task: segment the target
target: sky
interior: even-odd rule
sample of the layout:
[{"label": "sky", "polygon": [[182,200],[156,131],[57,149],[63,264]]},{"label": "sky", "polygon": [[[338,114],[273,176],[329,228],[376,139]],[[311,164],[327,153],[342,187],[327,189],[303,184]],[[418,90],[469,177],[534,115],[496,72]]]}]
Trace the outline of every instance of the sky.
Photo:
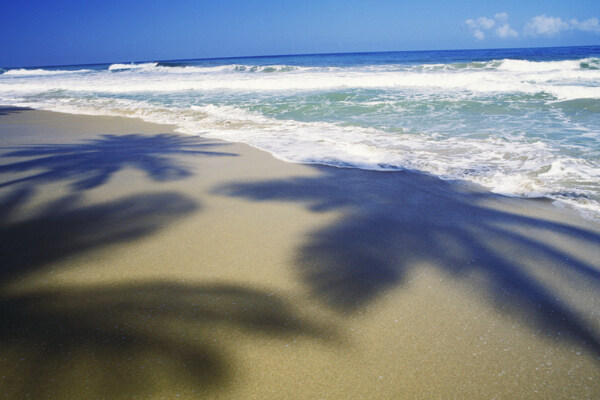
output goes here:
[{"label": "sky", "polygon": [[63,65],[160,60],[291,54],[420,50],[569,46],[600,44],[600,0],[495,1],[461,0],[443,2],[428,0],[393,1],[389,0],[306,0],[302,1],[280,0],[118,0],[4,0],[0,12],[0,67]]}]

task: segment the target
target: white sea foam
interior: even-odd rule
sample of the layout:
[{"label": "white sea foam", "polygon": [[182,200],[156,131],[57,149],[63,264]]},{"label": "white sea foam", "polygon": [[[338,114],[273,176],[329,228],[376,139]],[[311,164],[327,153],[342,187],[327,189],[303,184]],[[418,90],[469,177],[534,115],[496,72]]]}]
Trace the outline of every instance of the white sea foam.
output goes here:
[{"label": "white sea foam", "polygon": [[3,73],[3,75],[8,76],[36,76],[59,75],[85,73],[92,72],[88,69],[74,70],[57,70],[35,69],[12,69]]},{"label": "white sea foam", "polygon": [[[355,127],[323,122],[301,122],[290,120],[278,120],[230,106],[203,105],[180,109],[158,107],[147,102],[121,99],[63,99],[52,104],[27,103],[27,105],[74,113],[105,114],[142,118],[151,122],[177,124],[181,132],[192,134],[201,134],[228,140],[243,142],[271,152],[286,161],[306,163],[322,163],[336,165],[352,165],[364,168],[382,170],[393,168],[422,170],[449,179],[468,178],[491,187],[500,193],[523,196],[537,196],[541,194],[544,180],[548,182],[561,178],[591,180],[600,178],[600,168],[578,164],[576,159],[556,160],[555,150],[540,141],[528,143],[516,137],[511,140],[493,137],[482,139],[472,139],[461,137],[438,138],[431,134],[414,134],[392,135],[378,129]],[[519,171],[515,175],[508,171]]]},{"label": "white sea foam", "polygon": [[501,70],[517,72],[543,72],[554,71],[577,70],[581,69],[580,65],[581,61],[577,60],[553,61],[548,61],[540,62],[524,60],[514,60],[508,59],[506,60],[502,60],[501,64],[498,66],[498,70]]},{"label": "white sea foam", "polygon": [[215,91],[219,90],[265,92],[335,90],[348,88],[410,90],[416,88],[433,91],[460,92],[468,94],[504,93],[547,94],[558,100],[570,100],[580,98],[600,98],[600,70],[580,67],[582,60],[553,62],[535,62],[516,60],[503,60],[494,68],[437,69],[435,65],[416,66],[422,69],[393,66],[376,66],[345,68],[296,67],[283,65],[249,66],[237,64],[213,67],[199,67],[191,66],[169,67],[161,66],[156,63],[130,64],[114,64],[109,67],[110,72],[128,72],[132,74],[97,72],[81,77],[75,73],[88,71],[12,70],[2,74],[5,78],[18,75],[37,75],[38,79],[22,80],[0,79],[0,90],[16,92],[43,92],[51,90],[67,90],[73,92],[96,92],[122,94],[140,92]]},{"label": "white sea foam", "polygon": [[143,70],[147,72],[152,72],[174,74],[188,74],[197,73],[201,74],[238,72],[241,73],[276,73],[298,71],[306,71],[313,70],[316,68],[284,65],[255,65],[233,64],[214,66],[175,65],[162,65],[157,62],[149,63],[113,64],[109,66],[108,71]]},{"label": "white sea foam", "polygon": [[[6,72],[0,76],[0,103],[28,106],[66,112],[137,117],[150,122],[175,124],[181,132],[246,143],[269,152],[286,161],[381,170],[412,169],[434,174],[444,179],[465,179],[479,183],[498,193],[526,197],[547,196],[589,210],[600,220],[600,155],[587,152],[585,145],[562,146],[561,141],[570,141],[568,133],[599,147],[600,129],[580,118],[596,118],[579,107],[574,115],[553,104],[559,101],[572,100],[597,102],[600,97],[600,71],[597,58],[569,61],[536,62],[516,60],[498,60],[486,62],[418,65],[376,65],[345,67],[300,67],[281,65],[166,66],[156,63],[114,64],[104,71],[86,71]],[[563,135],[555,141],[545,138],[553,135]],[[599,103],[588,103],[591,111]]]},{"label": "white sea foam", "polygon": [[156,62],[152,62],[150,63],[143,63],[137,64],[133,63],[129,64],[113,64],[108,67],[108,70],[111,71],[131,70],[134,69],[150,69],[155,67],[159,64]]}]

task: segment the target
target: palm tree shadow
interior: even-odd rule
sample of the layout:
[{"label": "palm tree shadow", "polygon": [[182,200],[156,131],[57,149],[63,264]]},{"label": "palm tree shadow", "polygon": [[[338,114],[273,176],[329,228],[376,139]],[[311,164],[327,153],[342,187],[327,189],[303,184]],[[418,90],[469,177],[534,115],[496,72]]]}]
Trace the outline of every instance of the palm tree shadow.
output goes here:
[{"label": "palm tree shadow", "polygon": [[236,371],[235,346],[239,338],[264,337],[275,340],[300,336],[328,342],[336,336],[332,330],[298,315],[292,305],[265,289],[220,283],[188,284],[171,282],[111,283],[56,289],[38,289],[15,293],[9,284],[29,273],[82,251],[140,239],[200,208],[195,202],[177,193],[167,192],[141,194],[95,205],[83,205],[80,195],[71,195],[46,205],[33,216],[18,219],[10,216],[32,196],[33,189],[26,187],[12,192],[0,200],[0,252],[2,259],[0,270],[0,349],[2,357],[0,389],[10,398],[59,398],[78,397],[123,399],[144,396],[164,390],[174,393],[180,390],[200,396],[232,385],[241,371]]},{"label": "palm tree shadow", "polygon": [[[11,279],[49,263],[90,248],[131,240],[150,234],[169,222],[197,209],[197,202],[174,192],[142,194],[110,201],[92,206],[82,206],[82,191],[95,188],[105,183],[118,171],[128,168],[144,171],[150,179],[161,182],[175,180],[191,176],[192,170],[182,162],[182,156],[236,156],[232,153],[219,152],[211,150],[225,144],[190,136],[171,134],[144,135],[140,134],[108,135],[72,144],[29,145],[0,147],[3,160],[15,157],[18,161],[0,165],[0,174],[23,175],[15,179],[0,181],[0,189],[5,195],[0,198],[0,251],[4,257],[0,270],[0,282]],[[72,189],[69,195],[47,204],[40,208],[35,216],[24,220],[10,221],[17,211],[33,197],[40,184],[60,182],[69,182]]]},{"label": "palm tree shadow", "polygon": [[[104,184],[119,171],[129,167],[145,172],[151,180],[161,182],[185,178],[193,173],[178,156],[236,156],[212,150],[223,144],[192,137],[165,134],[151,135],[128,135],[107,135],[77,144],[4,147],[3,162],[12,156],[20,160],[0,165],[0,173],[23,174],[17,178],[0,183],[0,289],[0,315],[1,387],[6,396],[13,398],[71,397],[120,398],[147,397],[163,389],[174,394],[180,389],[198,396],[229,386],[242,371],[236,371],[235,344],[242,338],[262,337],[274,340],[299,336],[326,341],[334,339],[336,334],[328,327],[299,316],[291,305],[264,289],[228,284],[186,284],[170,282],[115,283],[56,289],[39,289],[15,293],[12,283],[38,270],[89,250],[140,239],[199,209],[198,202],[175,192],[144,193],[91,205],[84,202],[84,191]],[[69,182],[72,189],[69,195],[46,204],[33,214],[19,212],[34,197],[38,184]]]},{"label": "palm tree shadow", "polygon": [[173,395],[178,392],[201,396],[234,383],[234,376],[244,372],[235,370],[234,344],[242,337],[263,336],[275,340],[300,336],[328,342],[332,336],[329,328],[298,317],[292,307],[277,296],[260,289],[227,284],[190,285],[165,282],[147,282],[134,284],[107,285],[63,291],[48,291],[22,295],[0,296],[0,348],[18,354],[19,360],[0,368],[5,376],[3,391],[14,398],[78,397],[126,399],[138,396],[146,397],[166,389]]},{"label": "palm tree shadow", "polygon": [[32,110],[31,108],[21,107],[1,106],[0,107],[0,116],[14,114],[19,113],[25,111]]},{"label": "palm tree shadow", "polygon": [[4,283],[50,263],[89,249],[137,239],[148,235],[177,219],[200,208],[195,201],[174,192],[149,193],[132,196],[95,205],[82,205],[80,195],[71,195],[47,204],[33,216],[23,219],[11,220],[10,216],[32,196],[33,189],[28,187],[15,190],[0,201],[0,254],[2,254],[2,265],[0,269],[0,283]]},{"label": "palm tree shadow", "polygon": [[600,342],[592,323],[565,302],[558,299],[552,289],[528,272],[530,267],[513,254],[508,254],[500,249],[512,248],[539,259],[540,268],[550,264],[559,275],[575,277],[587,282],[588,288],[596,297],[600,292],[600,265],[583,261],[539,239],[535,232],[549,233],[571,241],[575,241],[592,250],[600,248],[600,234],[573,226],[488,207],[483,202],[502,197],[416,172],[379,172],[316,166],[321,176],[254,183],[240,183],[218,188],[218,193],[261,201],[298,201],[314,212],[335,210],[344,212],[344,217],[339,222],[312,234],[309,241],[298,251],[296,262],[298,274],[319,299],[342,313],[350,313],[373,301],[386,290],[408,284],[406,277],[425,263],[435,266],[446,275],[467,282],[478,292],[483,293],[500,312],[507,313],[555,339],[568,339],[590,350],[596,357],[600,356]]},{"label": "palm tree shadow", "polygon": [[106,134],[97,139],[92,139],[74,144],[31,145],[14,147],[4,147],[3,158],[18,157],[27,157],[28,159],[6,164],[0,165],[0,173],[29,173],[28,176],[0,183],[0,188],[25,182],[30,183],[50,183],[62,180],[72,180],[71,187],[75,190],[83,190],[95,188],[105,183],[117,172],[126,168],[138,169],[145,172],[150,179],[157,181],[170,181],[191,176],[191,171],[182,164],[175,161],[174,156],[236,156],[232,153],[214,151],[211,149],[225,144],[214,142],[197,137],[171,134],[144,135],[140,134],[114,135]]}]

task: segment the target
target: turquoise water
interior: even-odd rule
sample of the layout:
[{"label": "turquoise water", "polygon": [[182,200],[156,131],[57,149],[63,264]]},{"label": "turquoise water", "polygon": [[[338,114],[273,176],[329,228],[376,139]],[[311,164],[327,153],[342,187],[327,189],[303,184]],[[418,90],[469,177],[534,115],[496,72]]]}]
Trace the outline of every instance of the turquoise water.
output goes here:
[{"label": "turquoise water", "polygon": [[180,60],[0,70],[0,103],[76,113],[120,115],[176,124],[181,132],[243,142],[270,152],[285,161],[382,170],[418,170],[447,179],[469,180],[506,195],[528,197],[547,196],[564,205],[576,208],[590,218],[600,219],[600,46],[557,48],[304,55],[200,60]]}]

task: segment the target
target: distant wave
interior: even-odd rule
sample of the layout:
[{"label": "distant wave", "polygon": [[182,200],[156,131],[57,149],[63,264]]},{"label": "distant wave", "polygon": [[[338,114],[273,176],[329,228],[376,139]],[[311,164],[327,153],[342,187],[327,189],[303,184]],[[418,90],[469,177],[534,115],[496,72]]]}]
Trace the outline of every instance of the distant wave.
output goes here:
[{"label": "distant wave", "polygon": [[302,70],[308,70],[311,68],[305,67],[301,67],[286,65],[251,65],[233,64],[214,66],[201,67],[184,63],[158,62],[148,62],[150,63],[130,64],[113,64],[108,67],[109,71],[139,70],[150,71],[157,71],[175,73],[208,73],[231,72],[243,72],[252,73],[254,72],[263,73],[288,72]]},{"label": "distant wave", "polygon": [[284,65],[270,65],[260,66],[238,65],[233,66],[233,71],[240,72],[259,72],[264,73],[283,72],[287,72],[301,70],[309,70],[306,67],[302,68],[294,66]]},{"label": "distant wave", "polygon": [[303,72],[314,71],[342,71],[346,70],[382,72],[391,71],[409,71],[413,72],[428,71],[492,70],[498,70],[518,72],[539,72],[567,70],[600,70],[600,58],[586,58],[578,60],[550,61],[533,61],[513,59],[507,59],[439,64],[434,63],[413,65],[399,64],[390,64],[372,65],[361,67],[332,67],[281,65],[274,64],[270,65],[229,64],[210,66],[201,66],[188,62],[156,62],[121,64],[113,64],[108,67],[109,71],[130,70],[150,70],[177,73],[208,73],[231,72],[262,73],[282,73],[296,71]]},{"label": "distant wave", "polygon": [[[600,58],[585,58],[587,59],[556,61],[532,61],[526,60],[508,59],[485,61],[479,61],[464,63],[436,64],[428,64],[416,65],[407,67],[408,70],[419,71],[439,71],[443,70],[447,71],[466,70],[498,70],[518,72],[542,72],[566,70],[596,70],[600,69]],[[395,67],[402,70],[402,66],[383,66],[382,69],[392,69]]]},{"label": "distant wave", "polygon": [[542,72],[576,70],[596,70],[600,69],[600,58],[586,58],[588,59],[557,61],[543,61],[545,62],[522,60],[503,60],[498,69],[517,72]]},{"label": "distant wave", "polygon": [[[119,94],[147,92],[217,91],[221,90],[265,92],[338,90],[343,89],[387,89],[407,91],[422,90],[424,94],[439,93],[450,93],[454,96],[467,97],[504,93],[538,96],[548,96],[548,101],[560,101],[578,99],[600,99],[600,93],[600,61],[597,57],[578,60],[537,62],[521,60],[498,60],[460,64],[423,64],[414,66],[400,65],[378,65],[343,67],[301,67],[286,65],[267,65],[257,66],[237,64],[218,66],[192,66],[164,67],[155,62],[136,64],[112,64],[106,72],[101,71],[83,76],[75,73],[88,71],[32,70],[23,69],[6,71],[2,76],[19,75],[32,75],[28,81],[0,79],[0,90],[10,91],[14,93],[36,93],[54,90],[64,90],[72,92],[97,92]],[[113,73],[119,71],[129,71],[143,79],[131,79],[130,74]],[[34,75],[45,76],[38,80]],[[55,80],[51,75],[60,75]]]},{"label": "distant wave", "polygon": [[9,70],[1,70],[5,76],[24,76],[47,75],[57,75],[72,74],[92,72],[88,69],[76,70],[57,70],[35,69],[11,69]]},{"label": "distant wave", "polygon": [[108,67],[109,72],[110,71],[120,71],[124,70],[141,69],[147,69],[152,68],[157,66],[159,64],[156,62],[152,62],[148,63],[143,63],[137,64],[133,63],[129,64],[113,64]]},{"label": "distant wave", "polygon": [[587,58],[589,59],[584,59],[580,61],[580,66],[582,69],[599,70],[600,68],[600,58]]}]

